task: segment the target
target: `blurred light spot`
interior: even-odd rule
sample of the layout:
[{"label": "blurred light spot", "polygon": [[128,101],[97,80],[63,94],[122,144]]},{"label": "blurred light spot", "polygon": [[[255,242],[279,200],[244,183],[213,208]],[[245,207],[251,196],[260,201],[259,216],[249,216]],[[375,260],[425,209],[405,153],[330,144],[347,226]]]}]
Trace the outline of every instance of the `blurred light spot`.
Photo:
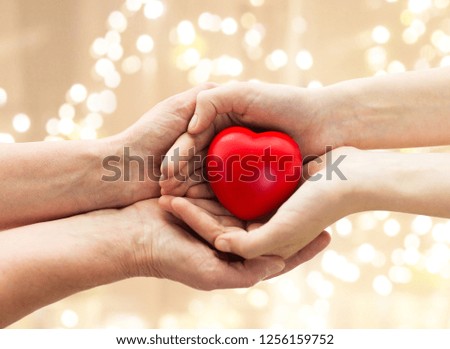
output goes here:
[{"label": "blurred light spot", "polygon": [[421,255],[417,249],[413,248],[406,248],[403,253],[403,258],[406,264],[411,265],[416,265],[419,261],[421,257]]},{"label": "blurred light spot", "polygon": [[439,64],[441,67],[445,67],[450,66],[450,56],[444,56],[441,60]]},{"label": "blurred light spot", "polygon": [[385,220],[390,216],[390,212],[386,211],[373,211],[373,216],[377,219],[381,221]]},{"label": "blurred light spot", "polygon": [[100,57],[106,54],[108,50],[108,42],[103,38],[96,38],[93,43],[91,47],[91,54],[93,54],[93,56]]},{"label": "blurred light spot", "polygon": [[92,93],[88,96],[86,104],[89,111],[94,112],[99,112],[101,109],[101,104],[100,95],[97,93]]},{"label": "blurred light spot", "polygon": [[22,133],[23,133],[29,130],[31,123],[30,119],[26,114],[20,113],[13,117],[13,122],[12,120],[13,127],[17,132]]},{"label": "blurred light spot", "polygon": [[306,280],[308,285],[319,297],[324,298],[329,298],[333,295],[334,291],[334,285],[329,281],[324,279],[324,278],[321,273],[317,272],[318,271],[314,271],[309,273]]},{"label": "blurred light spot", "polygon": [[0,88],[0,107],[5,105],[7,103],[8,95],[7,97],[7,92],[2,88]]},{"label": "blurred light spot", "polygon": [[420,239],[417,235],[413,234],[409,234],[405,237],[404,241],[404,245],[406,249],[410,248],[414,249],[418,249],[420,246]]},{"label": "blurred light spot", "polygon": [[75,108],[70,104],[66,103],[62,105],[61,105],[59,109],[58,114],[60,118],[66,118],[73,119],[75,116],[75,112],[76,114]]},{"label": "blurred light spot", "polygon": [[121,81],[121,77],[119,73],[116,71],[110,71],[104,78],[104,82],[106,87],[112,88],[116,88],[120,85]]},{"label": "blurred light spot", "polygon": [[410,282],[412,278],[412,273],[410,269],[406,267],[398,266],[392,266],[389,270],[389,274],[388,272],[389,277],[393,282],[402,284],[406,284]]},{"label": "blurred light spot", "polygon": [[81,84],[74,84],[70,89],[68,94],[69,100],[76,104],[82,102],[86,99],[87,95],[87,90],[85,86]]},{"label": "blurred light spot", "polygon": [[269,299],[268,293],[260,289],[255,288],[250,291],[247,295],[247,299],[251,306],[256,307],[254,308],[260,309],[264,308],[268,305]]},{"label": "blurred light spot", "polygon": [[267,56],[265,62],[266,65],[269,70],[277,70],[283,67],[287,64],[288,60],[288,56],[284,50],[278,49],[277,49]]},{"label": "blurred light spot", "polygon": [[286,302],[295,303],[297,303],[300,299],[300,291],[293,280],[288,278],[283,278],[276,283],[277,287],[277,291],[283,298]]},{"label": "blurred light spot", "polygon": [[261,42],[263,37],[262,33],[258,30],[253,28],[253,29],[248,30],[245,34],[245,43],[250,46],[253,47],[259,46]]},{"label": "blurred light spot", "polygon": [[301,50],[303,51],[298,52],[295,60],[298,67],[302,70],[308,70],[312,67],[313,63],[313,58],[310,52],[306,50]]},{"label": "blurred light spot", "polygon": [[139,11],[142,5],[142,0],[126,0],[126,7],[129,11],[134,12],[135,12]]},{"label": "blurred light spot", "polygon": [[311,89],[315,89],[323,87],[323,85],[320,81],[316,80],[313,80],[308,83],[307,88]]},{"label": "blurred light spot", "polygon": [[60,121],[56,118],[52,118],[48,120],[46,124],[46,131],[49,135],[54,136],[58,134],[59,132],[58,128],[59,122]]},{"label": "blurred light spot", "polygon": [[45,142],[53,142],[65,140],[61,137],[57,136],[53,136],[49,135],[48,137],[47,135],[44,139]]},{"label": "blurred light spot", "polygon": [[104,77],[112,71],[116,70],[115,69],[114,63],[110,60],[105,58],[101,58],[96,62],[95,67],[95,71],[98,76],[103,77]]},{"label": "blurred light spot", "polygon": [[374,229],[377,224],[377,222],[375,218],[373,213],[369,212],[365,212],[360,214],[356,217],[356,221],[357,225],[361,230],[365,230],[365,231]]},{"label": "blurred light spot", "polygon": [[427,233],[431,230],[432,226],[432,219],[429,217],[420,215],[415,217],[411,225],[413,232],[419,235],[423,235]]},{"label": "blurred light spot", "polygon": [[376,251],[372,244],[366,243],[364,243],[358,247],[357,252],[358,259],[365,263],[368,263],[372,261],[375,257]]},{"label": "blurred light spot", "polygon": [[139,36],[136,42],[136,46],[139,51],[143,53],[148,53],[152,51],[154,46],[154,42],[151,36],[146,34],[143,34]]},{"label": "blurred light spot", "polygon": [[7,133],[0,133],[0,143],[14,143],[15,141],[14,137],[11,134]]},{"label": "blurred light spot", "polygon": [[292,21],[291,26],[293,31],[298,34],[302,34],[306,32],[307,28],[307,23],[305,19],[303,17],[297,16]]},{"label": "blurred light spot", "polygon": [[256,7],[260,7],[260,6],[264,5],[265,0],[250,0],[251,5]]},{"label": "blurred light spot", "polygon": [[419,37],[419,36],[413,28],[409,27],[405,29],[402,34],[403,41],[407,44],[411,45],[416,43]]},{"label": "blurred light spot", "polygon": [[375,43],[380,44],[384,44],[388,42],[390,38],[391,35],[389,30],[386,27],[379,25],[372,30],[372,38]]},{"label": "blurred light spot", "polygon": [[446,225],[442,223],[438,223],[436,224],[435,224],[432,230],[432,234],[433,238],[436,242],[445,242],[450,234],[448,233]]},{"label": "blurred light spot", "polygon": [[387,53],[385,49],[384,48],[380,46],[375,46],[377,47],[373,47],[366,51],[366,58],[369,65],[373,70],[383,69],[386,64],[387,57]]},{"label": "blurred light spot", "polygon": [[170,314],[166,314],[162,316],[161,317],[158,322],[158,328],[160,328],[165,329],[163,328],[171,329],[175,329],[179,327],[179,324],[177,316]]},{"label": "blurred light spot", "polygon": [[227,35],[231,35],[235,34],[238,28],[238,25],[235,19],[231,17],[226,17],[221,23],[221,28],[223,33]]},{"label": "blurred light spot", "polygon": [[198,50],[194,48],[189,48],[182,54],[177,57],[176,62],[177,67],[182,70],[186,70],[194,66],[199,63],[200,57],[201,59],[200,54]]},{"label": "blurred light spot", "polygon": [[360,276],[360,271],[357,265],[349,262],[347,260],[344,256],[341,256],[332,250],[327,250],[324,254],[322,258],[322,267],[325,272],[329,273],[345,282],[354,282],[358,280]]},{"label": "blurred light spot", "polygon": [[60,320],[63,326],[67,328],[72,328],[78,325],[79,319],[77,313],[72,310],[67,309],[66,311],[65,309],[61,315]]},{"label": "blurred light spot", "polygon": [[390,62],[387,67],[387,72],[390,73],[398,73],[405,72],[406,70],[405,66],[399,61],[395,60],[391,62]]},{"label": "blurred light spot", "polygon": [[83,140],[92,140],[97,138],[97,134],[96,130],[89,127],[82,127],[80,131],[80,139]]},{"label": "blurred light spot", "polygon": [[[107,114],[111,114],[115,111],[117,107],[117,103],[116,96],[111,90],[103,90],[99,95],[100,110],[96,111],[101,111]],[[93,110],[94,112],[97,110]]]},{"label": "blurred light spot", "polygon": [[119,32],[123,32],[127,27],[127,19],[123,13],[119,11],[115,11],[111,12],[108,18],[108,24],[110,28],[118,31]]},{"label": "blurred light spot", "polygon": [[392,218],[391,218],[384,223],[383,227],[384,233],[388,236],[392,237],[398,235],[398,232],[399,234],[401,228],[400,224],[396,219]]},{"label": "blurred light spot", "polygon": [[59,120],[58,125],[58,132],[64,135],[69,135],[73,132],[75,128],[75,124],[73,120],[71,119],[66,119],[68,118]]},{"label": "blurred light spot", "polygon": [[136,73],[141,69],[142,65],[141,59],[137,56],[133,55],[124,59],[121,66],[124,73],[128,74],[132,74]]},{"label": "blurred light spot", "polygon": [[189,45],[193,43],[195,39],[196,35],[196,32],[194,27],[191,22],[187,20],[183,20],[178,24],[177,28],[177,32],[178,42],[181,44],[185,45]]},{"label": "blurred light spot", "polygon": [[450,0],[434,0],[434,6],[438,9],[444,9],[450,6]]},{"label": "blurred light spot", "polygon": [[242,62],[238,59],[227,55],[224,55],[215,60],[214,59],[212,66],[212,70],[213,74],[220,76],[226,75],[230,76],[235,77],[239,76],[242,72],[243,68]]},{"label": "blurred light spot", "polygon": [[160,17],[163,13],[164,11],[164,7],[163,3],[159,0],[147,0],[147,3],[145,4],[144,11],[144,16],[149,19],[156,19]]},{"label": "blurred light spot", "polygon": [[347,218],[343,218],[341,219],[335,223],[336,232],[340,235],[343,236],[347,236],[351,234],[352,230],[352,222]]},{"label": "blurred light spot", "polygon": [[383,275],[379,275],[374,278],[373,283],[373,287],[375,291],[379,294],[383,296],[388,296],[392,291],[392,285],[391,281],[385,276]]},{"label": "blurred light spot", "polygon": [[408,0],[408,9],[413,13],[419,14],[429,9],[432,5],[432,1],[430,0]]},{"label": "blurred light spot", "polygon": [[113,61],[116,61],[122,58],[123,54],[123,47],[118,43],[112,43],[108,48],[107,57]]},{"label": "blurred light spot", "polygon": [[222,27],[222,21],[220,17],[220,16],[212,14],[208,12],[204,12],[199,16],[198,21],[198,26],[203,30],[215,32],[219,31]]},{"label": "blurred light spot", "polygon": [[101,114],[97,113],[89,113],[86,117],[84,121],[87,126],[94,129],[98,129],[102,127],[103,123],[103,118]]},{"label": "blurred light spot", "polygon": [[108,45],[110,45],[116,43],[120,43],[121,41],[121,36],[119,32],[115,30],[109,30],[105,35],[105,39]]}]

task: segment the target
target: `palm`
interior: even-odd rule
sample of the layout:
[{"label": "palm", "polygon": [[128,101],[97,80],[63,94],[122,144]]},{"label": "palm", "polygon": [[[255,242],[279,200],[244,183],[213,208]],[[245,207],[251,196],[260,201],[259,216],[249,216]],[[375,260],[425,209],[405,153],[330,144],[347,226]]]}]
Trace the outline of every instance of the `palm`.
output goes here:
[{"label": "palm", "polygon": [[[251,234],[252,230],[260,227],[263,223],[247,222],[238,219],[233,216],[213,199],[198,199],[163,196],[159,201],[161,207],[183,220],[187,224],[209,243],[213,245],[216,238],[222,234],[227,232],[245,229]],[[320,235],[316,238],[303,249],[291,255],[285,262],[285,267],[280,274],[284,273],[309,260],[321,251],[328,245],[330,239],[329,234],[325,233]]]},{"label": "palm", "polygon": [[138,242],[137,256],[144,256],[140,267],[143,275],[147,275],[174,280],[198,289],[232,288],[237,287],[247,287],[256,283],[266,275],[268,269],[274,262],[282,263],[281,259],[274,257],[263,257],[245,261],[241,258],[238,259],[229,254],[225,254],[214,249],[203,241],[181,221],[169,213],[161,209],[156,199],[152,199],[135,203],[131,208],[137,211],[142,228],[142,234],[134,239]]}]

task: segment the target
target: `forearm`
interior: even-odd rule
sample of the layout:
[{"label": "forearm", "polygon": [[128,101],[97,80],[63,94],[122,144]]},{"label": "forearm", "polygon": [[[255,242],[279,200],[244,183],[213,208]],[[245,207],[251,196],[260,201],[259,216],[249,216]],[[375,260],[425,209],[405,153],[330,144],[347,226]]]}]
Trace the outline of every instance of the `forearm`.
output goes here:
[{"label": "forearm", "polygon": [[359,206],[357,211],[374,210],[384,210],[426,215],[446,218],[450,218],[450,181],[448,175],[450,171],[450,154],[443,154],[433,153],[423,154],[381,153],[373,153],[363,152],[366,159],[353,163],[354,169],[348,171],[348,182],[342,184],[352,187],[349,192],[354,193]]},{"label": "forearm", "polygon": [[37,309],[74,293],[100,285],[110,283],[132,275],[132,265],[126,264],[131,260],[127,251],[131,251],[129,246],[123,246],[123,241],[131,240],[120,238],[121,234],[129,234],[133,229],[133,222],[118,219],[119,210],[105,210],[54,221],[41,223],[0,232],[0,327],[4,327]]},{"label": "forearm", "polygon": [[115,207],[129,203],[124,200],[126,193],[123,181],[109,182],[101,180],[105,171],[102,167],[102,159],[119,151],[117,143],[108,139],[97,141],[77,141],[25,143],[0,145],[0,161],[2,165],[0,169],[0,179],[2,184],[0,188],[0,230],[13,227],[67,216],[102,208]]},{"label": "forearm", "polygon": [[450,134],[448,130],[450,126],[450,68],[440,68],[423,71],[412,72],[351,80],[323,88],[324,98],[327,102],[323,107],[322,112],[329,115],[331,125],[335,126],[344,136],[342,145],[349,145],[364,149],[391,148],[443,145],[450,144]]}]

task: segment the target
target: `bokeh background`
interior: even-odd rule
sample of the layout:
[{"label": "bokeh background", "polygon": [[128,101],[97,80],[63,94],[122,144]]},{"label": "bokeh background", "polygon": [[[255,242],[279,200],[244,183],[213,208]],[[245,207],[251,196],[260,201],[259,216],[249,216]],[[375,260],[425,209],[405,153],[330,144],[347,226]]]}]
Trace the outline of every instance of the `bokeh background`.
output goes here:
[{"label": "bokeh background", "polygon": [[[0,0],[0,142],[52,141],[99,138],[118,132],[131,124],[145,111],[159,100],[204,81],[257,80],[317,88],[345,79],[450,65],[450,0],[237,0],[231,1],[207,0],[76,0]],[[333,240],[329,248],[314,260],[286,275],[247,290],[200,292],[170,281],[150,279],[132,279],[80,293],[42,309],[11,326],[15,328],[180,328],[445,328],[450,326],[450,222],[442,219],[386,212],[366,212],[342,219],[331,227]],[[437,149],[406,149],[401,151],[433,152]]]}]

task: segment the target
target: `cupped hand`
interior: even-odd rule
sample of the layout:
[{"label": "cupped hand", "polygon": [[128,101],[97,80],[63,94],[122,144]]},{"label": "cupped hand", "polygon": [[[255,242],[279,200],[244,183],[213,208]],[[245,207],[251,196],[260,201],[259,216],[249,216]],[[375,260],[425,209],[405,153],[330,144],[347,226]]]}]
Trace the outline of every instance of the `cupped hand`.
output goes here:
[{"label": "cupped hand", "polygon": [[141,200],[159,197],[160,193],[159,179],[161,174],[160,167],[164,156],[180,135],[184,133],[194,112],[198,93],[199,93],[217,85],[211,83],[206,83],[171,97],[159,103],[147,112],[136,122],[124,131],[114,136],[106,138],[102,141],[107,144],[112,156],[117,156],[122,171],[120,181],[126,181],[126,189],[119,194],[118,200],[122,207]]},{"label": "cupped hand", "polygon": [[[328,244],[329,236],[324,229],[341,218],[365,208],[364,188],[374,175],[368,165],[372,161],[367,152],[348,147],[343,147],[327,153],[304,166],[303,184],[277,211],[273,216],[263,223],[243,222],[236,224],[224,215],[224,211],[219,211],[220,205],[211,198],[206,200],[202,199],[163,197],[159,200],[163,208],[177,215],[193,228],[201,236],[212,243],[219,250],[239,255],[245,258],[253,258],[264,255],[276,255],[287,259],[288,266],[291,258],[297,258],[303,254],[312,256],[318,253]],[[206,183],[190,187],[189,192],[191,197],[212,197]]]},{"label": "cupped hand", "polygon": [[251,82],[236,82],[202,91],[198,94],[196,104],[194,116],[190,121],[188,131],[179,137],[168,153],[161,169],[164,179],[161,183],[162,193],[179,196],[183,196],[189,188],[197,183],[196,179],[191,176],[198,169],[211,141],[216,134],[225,128],[235,125],[246,126],[255,129],[277,130],[288,134],[296,141],[300,148],[304,159],[308,160],[324,154],[328,150],[344,144],[344,137],[333,115],[331,98],[329,93],[324,93],[323,89],[308,89],[282,85]]},{"label": "cupped hand", "polygon": [[[218,251],[206,243],[183,222],[160,207],[156,198],[136,203],[124,209],[122,213],[122,218],[135,222],[134,227],[135,233],[128,232],[122,235],[122,244],[127,246],[129,253],[121,264],[130,276],[149,276],[168,279],[180,282],[194,288],[204,290],[247,287],[251,286],[262,280],[279,273],[285,268],[285,263],[279,256],[259,257],[247,260]],[[237,220],[230,217],[230,224],[239,224]]]}]

